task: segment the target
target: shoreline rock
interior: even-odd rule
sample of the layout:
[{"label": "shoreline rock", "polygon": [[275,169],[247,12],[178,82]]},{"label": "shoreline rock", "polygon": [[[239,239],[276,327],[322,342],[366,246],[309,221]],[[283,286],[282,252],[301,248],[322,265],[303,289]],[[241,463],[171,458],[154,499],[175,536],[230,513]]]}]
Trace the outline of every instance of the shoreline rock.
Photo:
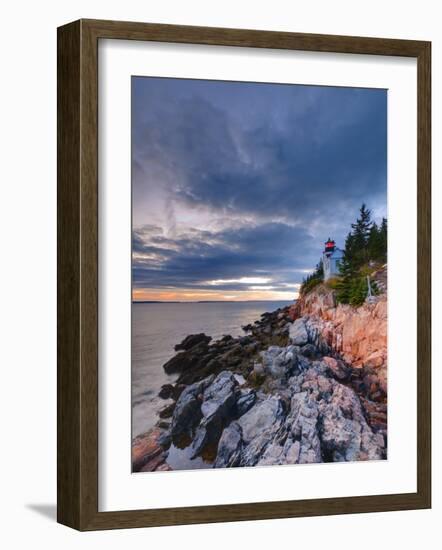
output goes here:
[{"label": "shoreline rock", "polygon": [[166,471],[171,469],[166,460],[167,455],[159,442],[162,432],[159,427],[155,427],[148,432],[135,437],[132,443],[132,472]]},{"label": "shoreline rock", "polygon": [[375,297],[372,303],[365,303],[357,308],[344,304],[336,304],[333,290],[323,284],[299,299],[295,305],[290,307],[290,316],[294,323],[290,329],[291,333],[303,325],[308,335],[308,342],[314,345],[325,353],[328,351],[338,355],[348,364],[354,368],[371,367],[387,367],[387,297],[385,293]]},{"label": "shoreline rock", "polygon": [[[175,451],[186,448],[190,461],[200,456],[214,468],[228,467],[385,459],[387,455],[387,398],[386,357],[382,348],[383,330],[375,340],[373,326],[364,333],[371,342],[379,342],[378,346],[354,344],[354,362],[349,362],[348,346],[349,322],[355,322],[359,327],[360,319],[384,322],[383,297],[379,297],[376,304],[365,304],[357,310],[349,312],[334,304],[333,294],[320,290],[300,300],[296,305],[263,314],[255,323],[243,327],[247,335],[236,338],[226,336],[216,341],[202,333],[188,336],[174,348],[178,353],[164,365],[165,371],[178,373],[176,383],[162,386],[159,396],[173,401],[158,412],[161,419],[153,430],[133,440],[133,471],[156,471],[170,468],[167,462],[168,448],[173,444]],[[365,349],[364,363],[358,364]],[[359,328],[350,334],[359,334]]]}]

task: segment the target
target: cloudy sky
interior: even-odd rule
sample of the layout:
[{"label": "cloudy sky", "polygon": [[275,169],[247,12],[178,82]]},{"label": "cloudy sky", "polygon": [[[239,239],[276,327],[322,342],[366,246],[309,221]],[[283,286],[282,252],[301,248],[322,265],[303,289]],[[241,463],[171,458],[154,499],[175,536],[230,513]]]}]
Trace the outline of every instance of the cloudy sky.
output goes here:
[{"label": "cloudy sky", "polygon": [[312,270],[320,257],[324,241],[330,236],[341,246],[362,202],[366,203],[377,219],[386,214],[387,166],[387,95],[385,90],[132,77],[133,272],[133,300],[193,301],[198,300],[294,300],[303,277]]}]

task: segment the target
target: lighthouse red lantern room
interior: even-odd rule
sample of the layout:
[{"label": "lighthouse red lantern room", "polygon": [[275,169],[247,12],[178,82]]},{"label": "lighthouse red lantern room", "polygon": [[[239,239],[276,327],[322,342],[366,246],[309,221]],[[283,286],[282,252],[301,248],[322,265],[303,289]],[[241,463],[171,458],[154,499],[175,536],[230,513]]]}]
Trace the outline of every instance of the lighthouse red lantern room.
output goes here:
[{"label": "lighthouse red lantern room", "polygon": [[325,281],[332,277],[339,275],[339,265],[342,260],[343,256],[343,251],[337,247],[334,240],[329,238],[325,243],[325,248],[323,253],[323,257],[324,279]]},{"label": "lighthouse red lantern room", "polygon": [[325,243],[325,253],[329,252],[332,253],[335,249],[336,248],[335,241],[328,238],[328,239]]}]

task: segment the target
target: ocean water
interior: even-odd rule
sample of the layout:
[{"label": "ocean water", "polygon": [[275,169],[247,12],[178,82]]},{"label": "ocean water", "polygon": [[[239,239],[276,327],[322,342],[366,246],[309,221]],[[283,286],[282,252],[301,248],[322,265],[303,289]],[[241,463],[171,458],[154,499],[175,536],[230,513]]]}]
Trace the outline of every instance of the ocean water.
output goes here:
[{"label": "ocean water", "polygon": [[293,303],[284,301],[251,302],[179,303],[133,303],[132,308],[132,435],[135,436],[148,430],[158,421],[157,412],[169,402],[158,397],[158,392],[164,383],[174,383],[176,375],[167,375],[162,368],[165,362],[175,354],[174,346],[190,334],[204,332],[215,340],[227,334],[238,336],[244,334],[241,327],[258,319],[262,313],[269,312]]}]

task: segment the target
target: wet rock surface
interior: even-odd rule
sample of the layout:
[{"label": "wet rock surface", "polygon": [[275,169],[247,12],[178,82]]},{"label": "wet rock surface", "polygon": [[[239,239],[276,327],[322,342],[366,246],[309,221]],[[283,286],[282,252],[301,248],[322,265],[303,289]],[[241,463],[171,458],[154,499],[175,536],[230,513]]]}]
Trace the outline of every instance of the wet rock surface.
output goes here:
[{"label": "wet rock surface", "polygon": [[159,412],[161,419],[153,430],[133,440],[133,471],[156,471],[170,468],[167,462],[168,452],[184,449],[189,458],[188,467],[192,469],[192,461],[198,460],[207,467],[215,468],[383,459],[387,458],[387,407],[386,366],[374,357],[373,361],[356,368],[344,361],[342,357],[324,337],[317,319],[307,315],[293,319],[293,308],[288,307],[261,316],[260,320],[243,328],[246,334],[238,338],[226,336],[214,342],[204,334],[190,335],[175,347],[177,354],[163,366],[166,372],[177,372],[177,382],[161,387],[160,397],[173,400]]},{"label": "wet rock surface", "polygon": [[213,339],[209,336],[206,336],[203,332],[198,334],[190,335],[185,338],[181,343],[176,345],[174,349],[177,351],[183,350],[187,351],[192,348],[199,344],[204,343],[202,344],[207,344]]},{"label": "wet rock surface", "polygon": [[163,470],[163,471],[171,469],[166,462],[166,453],[160,444],[158,439],[162,436],[162,432],[159,427],[155,427],[151,431],[136,437],[132,443],[132,468],[134,472]]}]

